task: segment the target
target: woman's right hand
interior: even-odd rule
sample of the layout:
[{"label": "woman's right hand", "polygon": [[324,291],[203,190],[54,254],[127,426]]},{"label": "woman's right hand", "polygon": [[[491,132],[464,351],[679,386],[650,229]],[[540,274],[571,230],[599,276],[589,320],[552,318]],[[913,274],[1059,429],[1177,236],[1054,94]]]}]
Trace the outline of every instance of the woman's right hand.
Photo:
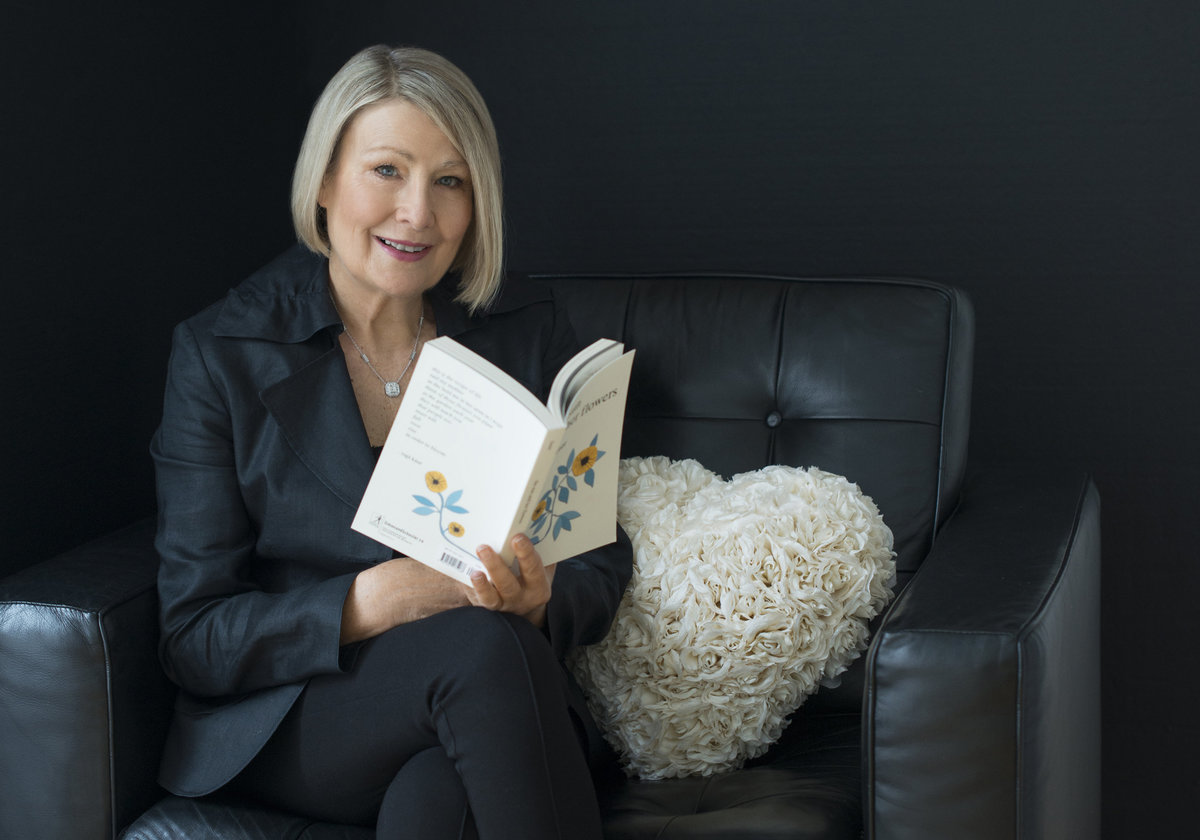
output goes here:
[{"label": "woman's right hand", "polygon": [[469,587],[411,558],[399,557],[374,566],[358,574],[347,595],[342,616],[341,644],[346,644],[370,638],[401,624],[421,619],[440,612],[470,604],[468,597]]}]

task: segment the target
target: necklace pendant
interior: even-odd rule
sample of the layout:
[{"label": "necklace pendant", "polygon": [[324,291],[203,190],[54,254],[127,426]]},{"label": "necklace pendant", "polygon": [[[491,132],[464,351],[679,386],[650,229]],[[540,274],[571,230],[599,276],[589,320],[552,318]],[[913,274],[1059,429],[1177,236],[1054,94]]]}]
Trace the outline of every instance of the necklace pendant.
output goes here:
[{"label": "necklace pendant", "polygon": [[389,381],[384,383],[384,392],[387,397],[392,398],[400,397],[401,389],[399,382],[395,381]]}]

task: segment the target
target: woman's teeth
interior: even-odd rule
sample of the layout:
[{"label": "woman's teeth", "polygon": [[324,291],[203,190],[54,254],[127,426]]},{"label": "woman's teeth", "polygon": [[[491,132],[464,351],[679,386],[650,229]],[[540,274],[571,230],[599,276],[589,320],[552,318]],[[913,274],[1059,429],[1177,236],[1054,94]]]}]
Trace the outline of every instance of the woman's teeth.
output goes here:
[{"label": "woman's teeth", "polygon": [[389,246],[395,249],[410,253],[417,253],[427,249],[428,246],[407,245],[394,241],[386,239],[382,239],[383,242]]}]

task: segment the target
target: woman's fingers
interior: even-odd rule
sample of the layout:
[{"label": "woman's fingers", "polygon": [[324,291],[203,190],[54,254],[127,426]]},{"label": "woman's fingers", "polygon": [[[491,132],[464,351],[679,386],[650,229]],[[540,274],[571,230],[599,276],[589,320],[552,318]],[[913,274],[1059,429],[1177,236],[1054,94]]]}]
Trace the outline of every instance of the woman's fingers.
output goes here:
[{"label": "woman's fingers", "polygon": [[523,534],[518,534],[513,538],[512,543],[521,573],[521,582],[526,590],[543,600],[548,600],[550,592],[550,582],[551,576],[531,540]]},{"label": "woman's fingers", "polygon": [[472,584],[481,605],[494,609],[499,609],[505,600],[513,598],[520,589],[519,582],[499,555],[489,546],[480,546],[475,553],[483,564],[486,572],[475,571],[471,576]]},{"label": "woman's fingers", "polygon": [[544,608],[550,597],[553,568],[544,565],[533,543],[523,535],[517,535],[512,543],[517,563],[517,574],[505,563],[497,553],[488,546],[480,546],[476,553],[487,571],[472,573],[472,601],[482,607],[525,615],[540,624],[544,614]]}]

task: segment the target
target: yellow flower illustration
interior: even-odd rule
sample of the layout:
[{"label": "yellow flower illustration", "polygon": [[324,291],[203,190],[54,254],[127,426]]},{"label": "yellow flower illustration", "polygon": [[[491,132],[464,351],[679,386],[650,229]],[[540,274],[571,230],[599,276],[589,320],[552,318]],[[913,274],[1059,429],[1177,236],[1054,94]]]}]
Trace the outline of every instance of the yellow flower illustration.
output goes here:
[{"label": "yellow flower illustration", "polygon": [[447,485],[446,479],[444,475],[437,471],[428,471],[425,476],[425,481],[428,488],[433,492],[440,493],[446,489]]},{"label": "yellow flower illustration", "polygon": [[579,452],[571,467],[572,475],[577,476],[582,475],[594,467],[599,455],[597,446],[592,445]]},{"label": "yellow flower illustration", "polygon": [[464,528],[460,523],[453,521],[448,524],[447,530],[451,536],[457,537],[461,537],[466,533]]},{"label": "yellow flower illustration", "polygon": [[545,515],[547,506],[546,500],[542,499],[538,504],[533,514],[531,521],[535,522]]}]

